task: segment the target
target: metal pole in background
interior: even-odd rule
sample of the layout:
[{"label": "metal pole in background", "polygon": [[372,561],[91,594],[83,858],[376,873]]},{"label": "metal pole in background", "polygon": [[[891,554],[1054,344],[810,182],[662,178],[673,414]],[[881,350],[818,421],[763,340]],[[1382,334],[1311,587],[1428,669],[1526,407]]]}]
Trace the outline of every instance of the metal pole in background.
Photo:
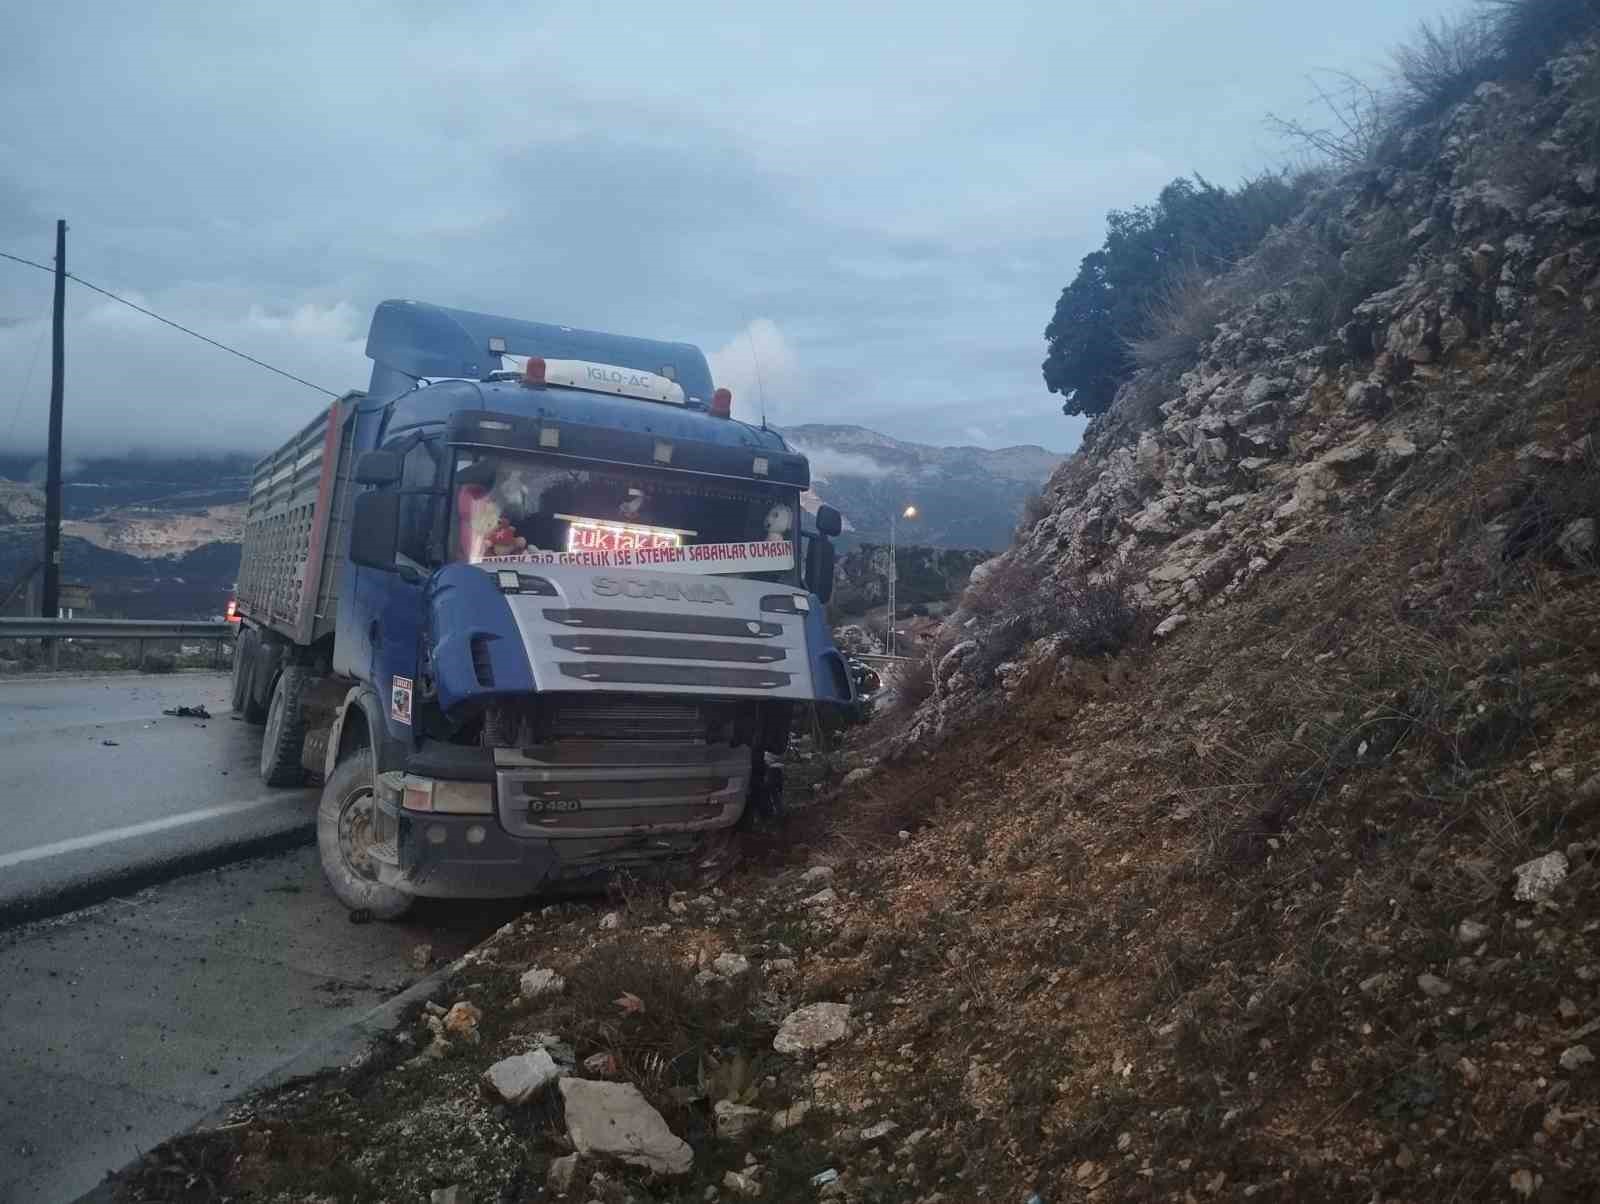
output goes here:
[{"label": "metal pole in background", "polygon": [[886,642],[886,653],[891,656],[895,655],[895,625],[897,570],[896,548],[897,506],[891,513],[891,531],[888,592],[888,608]]},{"label": "metal pole in background", "polygon": [[[64,325],[66,222],[58,219],[56,233],[55,279],[52,330],[52,377],[48,435],[45,538],[41,607],[41,617],[51,619],[58,618],[61,574],[62,460],[62,425],[64,386]],[[55,666],[58,653],[57,642],[51,639],[48,643],[50,663]]]}]

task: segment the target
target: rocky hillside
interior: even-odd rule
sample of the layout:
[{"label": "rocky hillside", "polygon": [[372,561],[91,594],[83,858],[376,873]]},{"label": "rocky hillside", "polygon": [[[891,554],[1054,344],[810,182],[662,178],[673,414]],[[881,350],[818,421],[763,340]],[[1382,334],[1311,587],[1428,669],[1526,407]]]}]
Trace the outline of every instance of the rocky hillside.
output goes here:
[{"label": "rocky hillside", "polygon": [[857,426],[812,424],[786,428],[783,435],[811,459],[814,496],[839,508],[845,517],[847,541],[888,542],[890,515],[914,503],[919,517],[900,523],[900,541],[937,547],[1001,549],[1009,545],[1027,501],[1063,459],[1034,445],[991,450],[973,447],[937,447],[902,441]]}]

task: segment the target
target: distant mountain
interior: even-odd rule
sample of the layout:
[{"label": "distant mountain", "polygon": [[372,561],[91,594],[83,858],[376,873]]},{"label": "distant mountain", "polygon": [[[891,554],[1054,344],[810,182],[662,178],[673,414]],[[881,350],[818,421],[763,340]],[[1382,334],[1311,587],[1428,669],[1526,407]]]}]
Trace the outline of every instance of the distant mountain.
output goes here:
[{"label": "distant mountain", "polygon": [[811,460],[814,499],[835,506],[845,516],[847,543],[888,542],[891,514],[915,504],[917,518],[898,522],[899,542],[946,548],[981,548],[1000,551],[1009,545],[1028,494],[1040,488],[1063,457],[1033,445],[990,450],[976,447],[940,447],[899,440],[859,426],[808,424],[784,428],[783,435]]},{"label": "distant mountain", "polygon": [[[210,618],[222,613],[237,573],[244,498],[254,457],[236,455],[210,459],[101,458],[67,464],[63,489],[63,578],[92,586],[96,615],[133,618]],[[37,559],[43,547],[44,462],[36,457],[0,456],[0,596]]]}]

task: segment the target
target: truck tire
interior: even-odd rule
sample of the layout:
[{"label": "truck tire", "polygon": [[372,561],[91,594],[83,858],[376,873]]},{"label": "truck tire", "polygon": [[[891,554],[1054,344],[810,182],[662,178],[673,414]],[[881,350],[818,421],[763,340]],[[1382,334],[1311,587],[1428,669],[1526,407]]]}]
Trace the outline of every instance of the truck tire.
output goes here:
[{"label": "truck tire", "polygon": [[353,912],[364,912],[373,919],[390,920],[401,916],[413,906],[413,897],[379,882],[368,851],[373,840],[372,812],[376,806],[372,749],[363,747],[346,756],[336,768],[323,789],[317,823],[319,853],[324,876],[337,898]]},{"label": "truck tire", "polygon": [[245,628],[239,632],[235,642],[231,702],[233,714],[244,718],[252,687],[251,679],[259,637],[252,628]]},{"label": "truck tire", "polygon": [[256,666],[261,650],[261,636],[251,627],[239,633],[234,645],[234,713],[248,724],[259,724],[267,715],[261,713],[261,708],[251,703],[251,698],[256,692]]},{"label": "truck tire", "polygon": [[254,726],[265,724],[269,706],[258,700],[257,684],[262,668],[264,642],[258,632],[249,642],[247,652],[248,660],[245,675],[245,695],[240,712],[245,722]]},{"label": "truck tire", "polygon": [[302,710],[302,695],[309,673],[303,666],[288,665],[283,668],[273,689],[263,733],[260,763],[260,776],[267,785],[275,787],[298,786],[304,784],[305,772],[302,765],[302,749],[305,733],[305,722]]}]

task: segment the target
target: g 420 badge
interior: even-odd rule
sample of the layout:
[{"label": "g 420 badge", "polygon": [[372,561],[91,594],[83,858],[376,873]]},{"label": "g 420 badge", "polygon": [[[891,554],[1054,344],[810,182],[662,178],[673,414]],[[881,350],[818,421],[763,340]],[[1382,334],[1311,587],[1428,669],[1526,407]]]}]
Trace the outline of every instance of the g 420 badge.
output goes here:
[{"label": "g 420 badge", "polygon": [[551,814],[576,812],[582,810],[582,804],[580,800],[575,798],[565,799],[540,799],[530,800],[527,805],[528,815],[535,816]]},{"label": "g 420 badge", "polygon": [[412,721],[413,681],[410,677],[396,676],[392,677],[391,698],[391,717],[398,723],[410,725]]}]

